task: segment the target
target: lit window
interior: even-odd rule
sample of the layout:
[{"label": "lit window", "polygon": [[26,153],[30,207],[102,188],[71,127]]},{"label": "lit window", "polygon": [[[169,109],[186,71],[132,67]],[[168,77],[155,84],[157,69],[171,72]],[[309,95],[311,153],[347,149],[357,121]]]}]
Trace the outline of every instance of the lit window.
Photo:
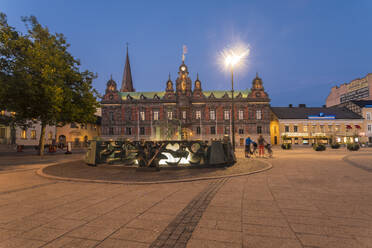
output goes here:
[{"label": "lit window", "polygon": [[201,119],[201,112],[202,111],[198,110],[196,112],[196,119]]},{"label": "lit window", "polygon": [[1,110],[0,114],[1,116],[5,116],[5,110]]},{"label": "lit window", "polygon": [[262,118],[262,111],[261,110],[257,110],[256,113],[256,118],[257,120],[261,120]]},{"label": "lit window", "polygon": [[172,120],[173,112],[169,111],[168,111],[167,115],[169,120]]},{"label": "lit window", "polygon": [[140,117],[141,121],[144,121],[145,119],[145,112],[143,111],[140,112]]},{"label": "lit window", "polygon": [[210,113],[210,118],[211,120],[215,120],[215,110],[211,110]]},{"label": "lit window", "polygon": [[229,110],[224,110],[224,118],[225,120],[229,120],[230,118]]},{"label": "lit window", "polygon": [[333,126],[332,125],[328,125],[328,128],[329,132],[332,132]]},{"label": "lit window", "polygon": [[230,130],[229,126],[226,126],[224,129],[224,134],[230,134]]},{"label": "lit window", "polygon": [[27,139],[27,133],[25,129],[24,128],[21,132],[21,139]]},{"label": "lit window", "polygon": [[309,126],[305,125],[304,124],[303,129],[304,132],[308,132],[308,127]]},{"label": "lit window", "polygon": [[185,119],[186,119],[186,111],[182,111],[182,118]]},{"label": "lit window", "polygon": [[32,130],[30,136],[31,139],[36,139],[36,130]]},{"label": "lit window", "polygon": [[243,120],[244,118],[244,114],[243,110],[239,110],[238,114],[238,118],[239,120]]},{"label": "lit window", "polygon": [[154,120],[158,120],[159,118],[159,113],[160,112],[156,111],[154,113]]}]

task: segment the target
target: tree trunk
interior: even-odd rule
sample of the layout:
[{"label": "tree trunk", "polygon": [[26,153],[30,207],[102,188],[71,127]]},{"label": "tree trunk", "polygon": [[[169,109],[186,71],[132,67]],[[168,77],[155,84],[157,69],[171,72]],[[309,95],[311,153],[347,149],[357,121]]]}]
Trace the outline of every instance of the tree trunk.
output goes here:
[{"label": "tree trunk", "polygon": [[44,154],[44,151],[45,137],[46,124],[43,122],[41,122],[41,130],[39,144],[39,153],[37,153],[41,156],[45,155]]}]

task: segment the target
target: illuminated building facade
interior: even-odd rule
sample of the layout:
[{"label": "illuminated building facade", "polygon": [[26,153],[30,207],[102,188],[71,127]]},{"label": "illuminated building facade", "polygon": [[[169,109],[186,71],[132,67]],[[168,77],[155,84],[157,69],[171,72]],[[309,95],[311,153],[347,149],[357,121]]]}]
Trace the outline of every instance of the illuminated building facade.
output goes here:
[{"label": "illuminated building facade", "polygon": [[[231,91],[204,91],[199,76],[192,83],[187,66],[183,60],[178,71],[178,76],[174,84],[170,77],[165,84],[165,90],[160,92],[136,92],[133,85],[128,54],[127,53],[122,84],[119,91],[117,84],[112,78],[107,82],[106,91],[101,103],[102,111],[102,128],[101,137],[108,139],[155,140],[177,140],[181,139],[192,140],[204,140],[219,139],[226,135],[231,136],[232,123],[231,112]],[[234,92],[235,116],[235,137],[237,146],[242,146],[247,135],[256,140],[261,133],[265,139],[270,139],[270,99],[264,89],[262,79],[256,75],[249,90],[238,90]]]}]

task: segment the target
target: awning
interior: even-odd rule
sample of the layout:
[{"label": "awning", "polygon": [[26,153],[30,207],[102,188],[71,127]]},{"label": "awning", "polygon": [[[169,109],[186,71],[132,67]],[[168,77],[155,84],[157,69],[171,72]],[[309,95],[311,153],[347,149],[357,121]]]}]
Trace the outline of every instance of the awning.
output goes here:
[{"label": "awning", "polygon": [[352,129],[352,126],[350,125],[346,125],[347,130],[348,129]]},{"label": "awning", "polygon": [[354,126],[358,129],[360,129],[362,128],[358,125],[356,125]]}]

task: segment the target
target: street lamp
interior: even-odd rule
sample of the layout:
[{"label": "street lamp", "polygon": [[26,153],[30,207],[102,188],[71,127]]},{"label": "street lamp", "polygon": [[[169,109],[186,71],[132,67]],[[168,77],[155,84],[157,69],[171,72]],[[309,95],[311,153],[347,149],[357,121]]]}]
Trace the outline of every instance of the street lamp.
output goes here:
[{"label": "street lamp", "polygon": [[234,76],[233,78],[234,67],[238,65],[248,54],[249,50],[244,51],[238,54],[238,53],[231,50],[232,51],[226,52],[224,54],[225,60],[225,64],[228,69],[230,69],[231,73],[231,92],[232,96],[231,101],[231,111],[232,115],[231,119],[232,123],[232,143],[233,151],[235,151],[235,127],[234,118],[235,114],[234,107]]}]

